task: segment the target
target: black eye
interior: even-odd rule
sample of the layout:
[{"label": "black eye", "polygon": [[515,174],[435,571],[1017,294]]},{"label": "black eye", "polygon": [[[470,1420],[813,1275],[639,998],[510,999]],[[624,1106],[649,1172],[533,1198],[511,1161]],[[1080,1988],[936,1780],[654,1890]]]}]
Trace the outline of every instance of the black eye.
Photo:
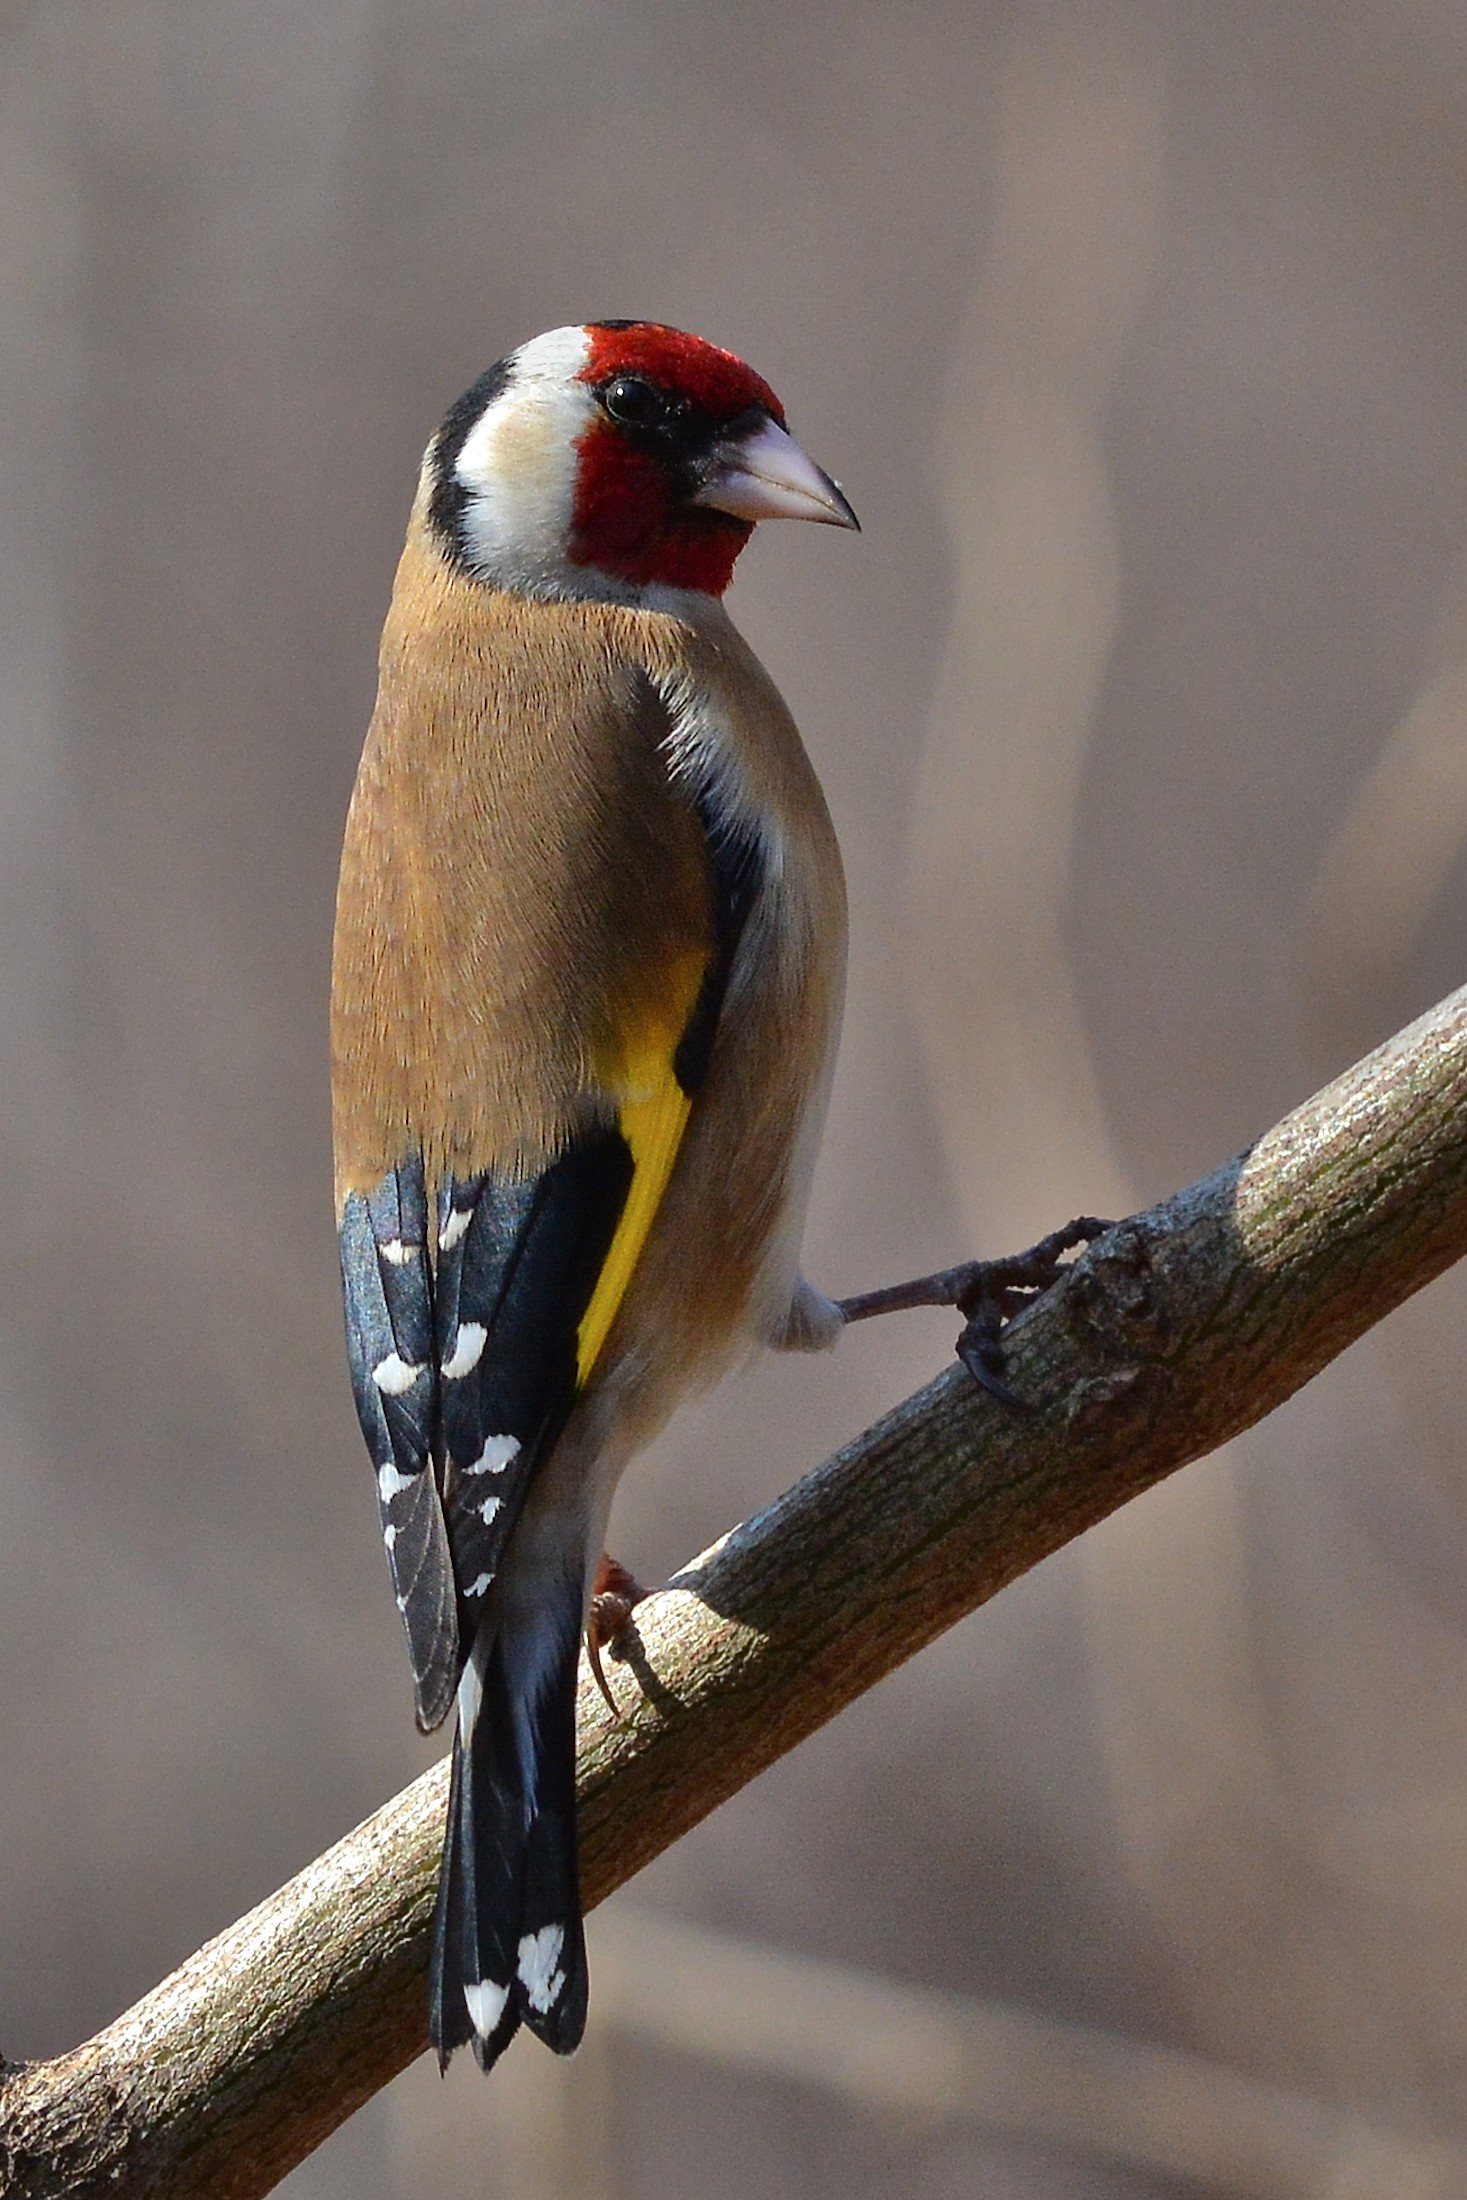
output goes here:
[{"label": "black eye", "polygon": [[623,425],[644,428],[659,425],[667,418],[671,408],[663,393],[653,384],[639,376],[623,375],[615,378],[601,389],[600,396],[604,408],[612,419]]}]

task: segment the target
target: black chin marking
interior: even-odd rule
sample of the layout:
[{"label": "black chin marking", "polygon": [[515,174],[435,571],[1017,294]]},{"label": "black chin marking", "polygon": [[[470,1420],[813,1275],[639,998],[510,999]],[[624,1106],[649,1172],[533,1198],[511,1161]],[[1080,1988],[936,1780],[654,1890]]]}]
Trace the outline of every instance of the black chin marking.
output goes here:
[{"label": "black chin marking", "polygon": [[507,389],[512,375],[512,358],[496,362],[459,398],[446,415],[433,446],[431,460],[432,488],[429,505],[429,521],[449,549],[458,556],[463,553],[462,520],[470,494],[456,476],[457,462],[469,434],[488,409]]}]

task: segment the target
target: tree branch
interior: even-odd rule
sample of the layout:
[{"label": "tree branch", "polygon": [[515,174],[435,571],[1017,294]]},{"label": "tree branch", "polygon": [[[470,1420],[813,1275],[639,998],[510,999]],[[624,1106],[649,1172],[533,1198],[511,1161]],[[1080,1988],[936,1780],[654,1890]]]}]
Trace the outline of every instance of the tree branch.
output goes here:
[{"label": "tree branch", "polygon": [[[1467,1250],[1467,989],[1456,994],[1285,1119],[1244,1156],[1106,1236],[1010,1332],[1010,1380],[1039,1410],[1008,1414],[951,1369],[702,1557],[638,1611],[628,1656],[610,1669],[627,1716],[614,1723],[584,1674],[580,1700],[582,1869],[588,1906],[600,1900],[755,1775],[953,1622],[1121,1503],[1264,1416],[1381,1317]],[[445,1787],[441,1766],[418,1781],[92,2040],[49,2063],[14,2069],[0,2083],[0,2193],[36,2200],[107,2193],[111,2200],[244,2200],[262,2194],[425,2046],[423,1979]]]}]

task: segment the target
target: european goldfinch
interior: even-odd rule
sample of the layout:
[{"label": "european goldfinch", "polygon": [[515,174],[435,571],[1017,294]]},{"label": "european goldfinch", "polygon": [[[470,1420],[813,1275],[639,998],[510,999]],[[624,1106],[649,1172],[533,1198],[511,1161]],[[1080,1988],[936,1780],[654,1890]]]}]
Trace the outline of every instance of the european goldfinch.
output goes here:
[{"label": "european goldfinch", "polygon": [[846,926],[842,864],[821,791],[787,708],[721,605],[737,556],[762,517],[858,524],[840,489],[793,442],[772,389],[734,355],[664,325],[612,320],[542,334],[490,369],[450,411],[426,453],[381,647],[379,693],[347,821],[335,935],[332,1031],[337,1194],[352,1374],[425,1731],[458,1710],[431,1975],[430,2032],[441,2062],[467,2042],[487,2069],[523,2023],[562,2053],[578,2044],[588,2001],[575,1835],[574,1718],[578,1647],[614,1487],[633,1451],[753,1342],[808,1349],[832,1342],[846,1314],[799,1275],[800,1235],[841,1008]]}]

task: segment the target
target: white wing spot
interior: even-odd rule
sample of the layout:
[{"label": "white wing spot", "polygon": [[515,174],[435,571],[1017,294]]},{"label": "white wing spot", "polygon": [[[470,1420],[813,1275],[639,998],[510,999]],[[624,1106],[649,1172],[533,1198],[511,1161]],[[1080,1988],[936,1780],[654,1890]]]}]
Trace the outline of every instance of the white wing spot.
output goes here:
[{"label": "white wing spot", "polygon": [[383,1536],[385,1547],[389,1554],[393,1551],[397,1539],[398,1531],[395,1525],[388,1524],[383,1531]]},{"label": "white wing spot", "polygon": [[461,1241],[468,1229],[473,1209],[452,1208],[440,1232],[438,1239],[439,1250],[447,1252]]},{"label": "white wing spot", "polygon": [[421,1371],[421,1364],[407,1363],[394,1351],[381,1361],[372,1371],[373,1380],[381,1391],[388,1395],[402,1395],[412,1387]]},{"label": "white wing spot", "polygon": [[501,1986],[490,1980],[482,1980],[475,1982],[465,1982],[463,1989],[465,2001],[474,2029],[480,2038],[487,2040],[502,2016],[509,1994],[509,1986]]},{"label": "white wing spot", "polygon": [[482,1323],[462,1323],[457,1329],[452,1355],[443,1361],[441,1372],[446,1381],[458,1379],[469,1373],[478,1363],[487,1340],[487,1329]]},{"label": "white wing spot", "polygon": [[479,1597],[485,1594],[492,1582],[494,1577],[492,1572],[483,1572],[464,1591],[465,1597]]},{"label": "white wing spot", "polygon": [[491,1523],[497,1514],[502,1508],[502,1500],[491,1496],[485,1500],[478,1509],[480,1518],[487,1525]]},{"label": "white wing spot", "polygon": [[397,1495],[413,1486],[418,1478],[414,1475],[402,1474],[393,1463],[389,1462],[379,1468],[377,1478],[380,1499],[385,1504]]},{"label": "white wing spot", "polygon": [[398,1237],[385,1242],[379,1248],[383,1258],[393,1265],[403,1266],[420,1253],[423,1248],[417,1242],[405,1241]]},{"label": "white wing spot", "polygon": [[564,1943],[564,1931],[561,1925],[548,1925],[520,1940],[518,1948],[518,1974],[531,2007],[542,2015],[552,2008],[565,1984],[565,1973],[557,1967]]},{"label": "white wing spot", "polygon": [[517,1458],[521,1450],[520,1441],[511,1434],[489,1435],[478,1459],[463,1470],[469,1475],[500,1474]]}]

